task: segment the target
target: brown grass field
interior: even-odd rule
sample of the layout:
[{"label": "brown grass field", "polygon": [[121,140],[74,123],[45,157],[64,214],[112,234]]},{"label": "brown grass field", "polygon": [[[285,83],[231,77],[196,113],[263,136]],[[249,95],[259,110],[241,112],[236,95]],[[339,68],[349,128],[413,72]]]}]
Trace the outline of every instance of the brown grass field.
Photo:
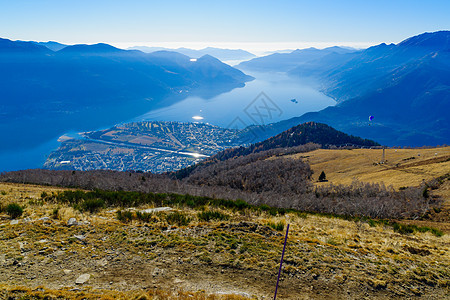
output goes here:
[{"label": "brown grass field", "polygon": [[[296,154],[290,157],[301,158],[308,162],[314,172],[313,179],[315,185],[340,184],[346,185],[350,184],[355,180],[371,183],[378,183],[393,187],[398,190],[403,187],[416,186],[442,176],[446,177],[438,189],[432,190],[431,194],[442,199],[442,212],[437,216],[438,222],[429,221],[411,220],[401,222],[412,224],[436,227],[450,234],[450,182],[449,178],[450,170],[450,147],[440,147],[425,149],[396,149],[390,148],[385,150],[385,162],[381,164],[383,149],[363,149],[339,150],[319,149],[308,153]],[[327,182],[318,182],[317,179],[322,171],[326,173]]]},{"label": "brown grass field", "polygon": [[[309,214],[290,214],[273,216],[263,211],[216,209],[228,216],[227,220],[200,221],[197,213],[215,209],[206,206],[200,210],[184,207],[173,208],[191,218],[190,224],[181,226],[168,225],[165,218],[173,212],[157,213],[150,223],[135,221],[124,223],[116,219],[117,208],[109,207],[94,213],[82,212],[63,204],[41,200],[42,191],[48,194],[64,191],[60,188],[29,185],[0,183],[0,202],[4,208],[8,203],[15,202],[25,207],[18,224],[12,224],[6,212],[0,214],[0,299],[272,299],[283,243],[285,226],[276,230],[272,224],[291,224],[279,290],[278,299],[448,299],[450,295],[450,235],[437,236],[429,232],[417,232],[406,234],[395,232],[391,226],[381,225],[372,226],[364,221],[352,221]],[[85,284],[76,284],[75,280],[82,274],[89,274],[90,278]],[[74,216],[82,225],[67,226],[67,220]],[[82,235],[84,239],[75,238]]]},{"label": "brown grass field", "polygon": [[[380,164],[383,149],[369,149],[335,150],[320,149],[304,154],[295,154],[294,157],[303,157],[309,163],[315,174],[316,181],[321,171],[325,172],[329,183],[338,184],[350,184],[354,179],[365,182],[372,182],[383,183],[387,186],[391,185],[397,189],[408,186],[418,186],[424,181],[428,181],[432,179],[446,174],[450,172],[450,147],[445,147],[441,148],[419,149],[385,149],[385,156],[386,160],[384,164]],[[450,198],[450,190],[441,190],[442,194],[448,199]],[[315,182],[318,186],[327,182],[322,183]]]}]

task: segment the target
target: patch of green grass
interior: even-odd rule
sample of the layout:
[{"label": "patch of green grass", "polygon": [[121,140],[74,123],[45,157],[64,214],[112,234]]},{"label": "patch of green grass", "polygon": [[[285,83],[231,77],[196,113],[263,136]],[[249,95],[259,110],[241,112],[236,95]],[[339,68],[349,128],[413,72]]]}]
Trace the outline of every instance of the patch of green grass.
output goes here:
[{"label": "patch of green grass", "polygon": [[6,210],[7,214],[13,219],[20,217],[23,213],[23,209],[19,204],[15,203],[11,203],[7,205]]},{"label": "patch of green grass", "polygon": [[296,214],[299,218],[306,219],[308,215],[306,212],[297,211]]},{"label": "patch of green grass", "polygon": [[415,232],[430,232],[436,236],[439,237],[443,236],[443,232],[437,229],[425,226],[419,226],[406,224],[402,224],[395,222],[394,222],[390,224],[392,224],[394,231],[398,232],[402,234],[411,234]]},{"label": "patch of green grass", "polygon": [[58,219],[59,215],[59,207],[54,209],[53,210],[51,214],[51,217],[54,219]]},{"label": "patch of green grass", "polygon": [[123,211],[119,210],[118,212],[117,210],[117,219],[122,222],[126,223],[130,222],[133,218],[133,216],[132,212],[128,211]]},{"label": "patch of green grass", "polygon": [[88,211],[91,213],[97,212],[100,209],[105,207],[105,201],[101,199],[85,199],[79,206],[80,210],[83,211]]},{"label": "patch of green grass", "polygon": [[200,212],[197,216],[200,221],[221,220],[228,220],[229,218],[229,216],[225,214],[218,211],[205,211],[204,212]]},{"label": "patch of green grass", "polygon": [[156,220],[156,218],[152,213],[148,213],[144,212],[136,211],[135,216],[136,214],[136,219],[143,222],[149,223]]},{"label": "patch of green grass", "polygon": [[188,225],[191,221],[191,217],[190,219],[185,213],[181,212],[173,212],[175,213],[167,214],[166,216],[166,220],[169,224],[173,225],[184,226]]},{"label": "patch of green grass", "polygon": [[278,231],[282,231],[284,230],[284,226],[285,226],[284,222],[280,221],[276,223],[270,222],[267,224],[268,226]]}]

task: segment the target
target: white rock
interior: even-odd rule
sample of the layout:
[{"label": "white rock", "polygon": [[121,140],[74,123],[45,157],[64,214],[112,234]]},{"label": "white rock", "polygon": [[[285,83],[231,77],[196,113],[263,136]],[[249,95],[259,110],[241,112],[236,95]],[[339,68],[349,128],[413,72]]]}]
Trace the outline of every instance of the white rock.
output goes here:
[{"label": "white rock", "polygon": [[91,275],[89,274],[84,274],[80,275],[76,280],[75,283],[78,284],[83,284],[87,282],[90,278]]},{"label": "white rock", "polygon": [[72,271],[73,270],[65,269],[63,271],[65,275],[67,275],[71,273]]},{"label": "white rock", "polygon": [[53,255],[57,257],[60,256],[65,255],[65,252],[61,250],[59,250],[53,253]]},{"label": "white rock", "polygon": [[85,240],[87,238],[83,235],[74,235],[74,237],[81,241]]},{"label": "white rock", "polygon": [[67,226],[71,226],[76,225],[78,224],[76,219],[74,218],[70,218],[67,223]]},{"label": "white rock", "polygon": [[159,207],[157,208],[153,208],[149,209],[141,210],[142,213],[150,213],[164,211],[169,211],[173,210],[172,208],[168,207]]},{"label": "white rock", "polygon": [[19,220],[13,219],[15,220],[11,220],[10,225],[17,225],[19,222]]}]

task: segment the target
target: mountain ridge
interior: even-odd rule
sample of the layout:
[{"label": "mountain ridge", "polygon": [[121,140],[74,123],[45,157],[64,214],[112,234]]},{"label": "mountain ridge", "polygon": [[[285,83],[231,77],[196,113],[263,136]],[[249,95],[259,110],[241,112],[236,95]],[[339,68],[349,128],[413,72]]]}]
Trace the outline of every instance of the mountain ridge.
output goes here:
[{"label": "mountain ridge", "polygon": [[208,47],[198,50],[181,47],[181,48],[152,47],[143,46],[133,46],[126,49],[133,50],[139,50],[146,53],[152,53],[156,51],[171,51],[180,53],[185,55],[191,58],[199,58],[204,55],[208,54],[212,56],[217,58],[222,61],[241,60],[245,60],[250,59],[256,57],[253,53],[240,49],[227,49],[212,47]]},{"label": "mountain ridge", "polygon": [[[311,112],[298,117],[254,129],[264,137],[279,133],[291,127],[304,122],[313,121],[325,123],[337,129],[351,134],[376,140],[385,145],[394,146],[416,146],[449,144],[450,140],[450,121],[446,111],[450,111],[450,55],[448,50],[450,37],[450,31],[441,31],[433,33],[426,33],[412,37],[397,44],[380,44],[358,52],[343,54],[330,54],[294,67],[288,73],[300,80],[307,79],[316,81],[317,88],[337,101],[337,105],[317,112]],[[374,121],[369,121],[368,116],[374,116]]]},{"label": "mountain ridge", "polygon": [[[180,54],[166,53],[165,57],[133,50],[124,50],[102,43],[91,45],[72,45],[55,52],[45,47],[31,42],[19,42],[4,39],[0,41],[0,87],[4,96],[0,99],[1,114],[0,135],[3,143],[2,152],[20,147],[33,147],[71,130],[84,131],[132,118],[157,106],[165,106],[180,100],[189,95],[206,94],[210,97],[232,89],[244,86],[252,77],[219,61],[203,60],[192,62],[186,57]],[[208,78],[202,67],[218,75],[216,79]]]}]

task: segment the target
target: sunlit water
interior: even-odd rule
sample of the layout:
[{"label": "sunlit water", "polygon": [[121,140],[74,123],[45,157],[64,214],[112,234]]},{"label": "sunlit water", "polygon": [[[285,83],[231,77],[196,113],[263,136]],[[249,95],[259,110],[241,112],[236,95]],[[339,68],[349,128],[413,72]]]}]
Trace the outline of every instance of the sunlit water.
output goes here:
[{"label": "sunlit water", "polygon": [[136,118],[132,121],[163,121],[202,122],[228,128],[241,128],[254,124],[266,124],[300,116],[308,112],[317,111],[329,106],[335,105],[335,101],[313,88],[308,83],[303,83],[297,78],[293,78],[281,73],[255,73],[245,72],[257,79],[247,83],[245,87],[236,89],[207,100],[196,96],[189,97],[170,106],[154,110]]}]

